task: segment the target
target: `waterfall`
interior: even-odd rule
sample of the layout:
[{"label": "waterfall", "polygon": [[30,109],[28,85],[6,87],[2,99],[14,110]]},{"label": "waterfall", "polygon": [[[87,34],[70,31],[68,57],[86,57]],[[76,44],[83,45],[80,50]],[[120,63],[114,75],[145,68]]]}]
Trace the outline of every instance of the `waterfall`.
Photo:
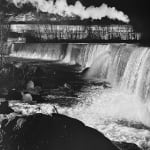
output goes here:
[{"label": "waterfall", "polygon": [[52,44],[43,43],[45,44],[25,44],[15,45],[13,52],[12,51],[11,56],[20,57],[41,59],[54,60],[58,60],[62,63],[75,64],[79,64],[83,70],[89,68],[85,76],[86,79],[99,80],[108,82],[112,85],[112,89],[108,91],[99,92],[99,89],[96,97],[92,92],[92,103],[90,107],[81,110],[79,114],[87,112],[87,116],[84,118],[89,118],[93,114],[98,117],[94,118],[96,123],[99,116],[110,116],[113,118],[126,119],[126,120],[142,122],[146,125],[150,126],[150,63],[150,47],[141,47],[137,45],[133,44],[116,44],[118,43],[110,44],[62,44],[58,43],[56,44],[50,43]]},{"label": "waterfall", "polygon": [[50,43],[52,44],[46,43],[32,43],[30,44],[16,44],[14,45],[14,49],[12,53],[11,52],[11,56],[16,57],[26,58],[30,59],[34,59],[51,60],[62,60],[64,58],[65,54],[66,45],[65,44],[61,45],[62,44],[58,44]]},{"label": "waterfall", "polygon": [[121,88],[127,89],[131,91],[129,92],[136,94],[134,95],[138,95],[144,99],[148,99],[150,95],[150,66],[149,68],[150,62],[150,49],[148,48],[139,48],[135,50],[134,50],[131,55],[126,67],[125,72],[123,76],[120,85],[121,83]]},{"label": "waterfall", "polygon": [[86,79],[92,79],[97,78],[101,80],[105,80],[111,83],[114,87],[118,87],[125,90],[129,90],[132,93],[137,94],[144,98],[148,98],[150,93],[149,84],[150,68],[149,70],[150,58],[150,49],[148,48],[140,47],[133,44],[75,44],[45,43],[41,43],[39,44],[18,44],[13,47],[13,51],[11,54],[11,56],[26,58],[38,59],[53,60],[58,60],[64,63],[74,64],[78,64],[82,66],[82,69],[86,68],[90,68],[86,75]]},{"label": "waterfall", "polygon": [[63,60],[62,61],[66,63],[73,64],[80,64],[80,61],[79,63],[78,58],[80,54],[82,48],[82,44],[70,44],[72,43],[68,44],[66,51],[66,54]]},{"label": "waterfall", "polygon": [[105,80],[111,83],[113,87],[116,87],[128,91],[128,92],[139,96],[144,99],[148,99],[150,94],[150,66],[149,68],[150,60],[150,48],[146,48],[137,46],[133,44],[66,44],[68,45],[62,44],[52,44],[45,43],[41,44],[20,44],[15,46],[14,50],[11,54],[11,56],[36,59],[58,60],[64,63],[77,64],[81,65],[83,69],[88,67],[90,68],[86,75],[86,79],[92,79],[97,78],[101,80]]},{"label": "waterfall", "polygon": [[109,44],[103,47],[105,49],[101,50],[101,44],[98,48],[100,52],[94,55],[97,56],[91,64],[89,71],[87,73],[86,78],[93,79],[97,78],[100,80],[106,80],[111,83],[112,89],[108,91],[104,92],[98,96],[92,98],[94,103],[90,107],[91,113],[95,112],[97,116],[110,116],[116,119],[125,119],[130,121],[134,121],[141,122],[146,125],[150,126],[150,72],[150,48],[146,47],[140,47],[136,45],[132,44]]},{"label": "waterfall", "polygon": [[[98,45],[96,49],[98,50],[96,52],[94,48],[92,52],[92,53],[89,54],[91,57],[90,61],[87,61],[87,64],[90,64],[90,68],[87,74],[87,78],[98,78],[102,80],[106,80],[111,83],[113,87],[117,87],[123,90],[125,90],[132,94],[138,95],[144,99],[148,99],[150,96],[150,66],[149,68],[150,62],[150,48],[140,47],[135,45],[129,44],[111,44],[107,45]],[[93,58],[93,54],[94,52],[94,56]]]}]

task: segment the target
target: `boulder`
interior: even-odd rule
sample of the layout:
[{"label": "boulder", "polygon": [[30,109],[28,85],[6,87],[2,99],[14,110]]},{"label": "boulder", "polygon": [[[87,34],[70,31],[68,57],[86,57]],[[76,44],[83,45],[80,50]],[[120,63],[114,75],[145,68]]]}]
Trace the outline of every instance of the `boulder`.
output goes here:
[{"label": "boulder", "polygon": [[115,142],[117,141],[113,142],[116,146],[122,150],[141,150],[137,145],[133,143],[121,142]]},{"label": "boulder", "polygon": [[96,84],[96,82],[92,84],[105,88],[104,89],[108,88],[112,88],[110,83],[106,81],[100,81],[102,82],[97,82]]},{"label": "boulder", "polygon": [[0,133],[2,136],[0,143],[1,149],[8,150],[118,150],[118,148],[112,144],[113,143],[102,134],[96,130],[86,126],[81,122],[77,120],[63,115],[57,114],[52,114],[51,116],[40,114],[34,114],[36,115],[24,116],[22,117],[18,116],[13,119],[6,121],[5,119],[2,123]]},{"label": "boulder", "polygon": [[26,88],[27,90],[34,89],[34,83],[31,79],[30,82],[29,80],[26,86]]},{"label": "boulder", "polygon": [[31,94],[32,96],[33,101],[36,101],[38,103],[43,103],[47,101],[39,94]]},{"label": "boulder", "polygon": [[22,99],[22,95],[21,92],[15,89],[12,89],[8,91],[8,95],[6,97],[7,100],[21,100]]},{"label": "boulder", "polygon": [[29,88],[24,90],[24,92],[27,92],[34,95],[40,95],[40,94],[42,90],[43,89],[39,86],[35,86],[35,88]]},{"label": "boulder", "polygon": [[22,96],[22,100],[26,102],[29,102],[33,100],[32,95],[29,93],[25,93],[21,92]]},{"label": "boulder", "polygon": [[8,102],[9,101],[4,101],[0,102],[0,114],[9,114],[13,112],[14,112],[13,109],[10,108]]},{"label": "boulder", "polygon": [[85,77],[90,68],[91,67],[86,67],[88,68],[83,69],[81,73],[82,76]]}]

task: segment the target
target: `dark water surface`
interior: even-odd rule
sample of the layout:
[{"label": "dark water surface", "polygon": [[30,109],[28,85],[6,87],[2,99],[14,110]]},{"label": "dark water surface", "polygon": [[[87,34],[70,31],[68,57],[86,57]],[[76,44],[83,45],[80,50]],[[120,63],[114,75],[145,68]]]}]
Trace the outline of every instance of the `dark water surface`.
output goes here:
[{"label": "dark water surface", "polygon": [[[17,58],[10,58],[10,62],[16,63],[14,64],[20,63],[25,66],[27,66],[27,69],[24,69],[24,72],[16,70],[10,71],[11,76],[13,73],[13,77],[9,77],[5,76],[5,78],[0,78],[0,88],[5,88],[9,89],[9,90],[14,88],[20,91],[24,90],[26,87],[26,83],[30,80],[34,82],[35,86],[37,86],[41,87],[41,91],[40,93],[42,96],[46,101],[44,102],[56,103],[62,106],[70,106],[78,102],[77,95],[77,93],[83,88],[81,87],[87,86],[88,82],[87,81],[83,79],[83,76],[81,72],[81,67],[78,65],[71,65],[59,63],[58,61],[46,61],[36,60]],[[19,67],[22,68],[24,67]]]}]

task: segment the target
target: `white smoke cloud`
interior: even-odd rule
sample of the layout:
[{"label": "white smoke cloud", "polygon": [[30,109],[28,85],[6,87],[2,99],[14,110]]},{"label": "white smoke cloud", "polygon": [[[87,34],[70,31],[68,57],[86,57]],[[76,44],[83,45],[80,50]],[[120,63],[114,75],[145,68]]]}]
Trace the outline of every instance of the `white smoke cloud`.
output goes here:
[{"label": "white smoke cloud", "polygon": [[23,4],[30,3],[34,6],[39,10],[43,12],[46,12],[56,14],[63,16],[74,16],[76,15],[81,17],[81,19],[89,19],[87,18],[97,19],[101,20],[103,17],[107,17],[110,19],[116,19],[127,23],[130,21],[127,15],[126,15],[121,11],[116,10],[116,8],[114,7],[108,7],[107,4],[103,3],[101,6],[97,7],[91,6],[86,8],[85,5],[84,7],[80,1],[76,1],[75,5],[68,5],[66,0],[57,0],[54,4],[54,1],[52,0],[7,0],[10,2],[14,3],[17,7],[21,7]]}]

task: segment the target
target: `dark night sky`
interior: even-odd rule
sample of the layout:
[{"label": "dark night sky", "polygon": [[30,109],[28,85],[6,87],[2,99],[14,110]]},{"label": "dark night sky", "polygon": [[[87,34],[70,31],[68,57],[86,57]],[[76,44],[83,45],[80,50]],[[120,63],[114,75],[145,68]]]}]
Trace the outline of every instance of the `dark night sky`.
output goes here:
[{"label": "dark night sky", "polygon": [[[129,16],[130,20],[130,22],[134,27],[135,28],[140,31],[144,32],[144,37],[150,41],[150,5],[148,0],[79,0],[86,6],[91,6],[89,5],[99,6],[103,3],[109,4],[107,5],[109,6],[116,7],[116,9],[122,11]],[[72,3],[75,3],[76,0],[68,0],[68,2],[72,1]]]},{"label": "dark night sky", "polygon": [[[88,6],[92,5],[97,6],[102,5],[100,4],[105,3],[109,5],[109,6],[113,6],[116,7],[117,10],[121,10],[122,11],[129,16],[129,17],[131,21],[131,23],[135,23],[137,27],[139,27],[144,26],[142,25],[149,26],[150,24],[150,3],[149,5],[148,1],[144,0],[80,0],[84,5]],[[74,2],[77,0],[72,0],[70,1]],[[67,0],[69,1],[71,0]]]}]

